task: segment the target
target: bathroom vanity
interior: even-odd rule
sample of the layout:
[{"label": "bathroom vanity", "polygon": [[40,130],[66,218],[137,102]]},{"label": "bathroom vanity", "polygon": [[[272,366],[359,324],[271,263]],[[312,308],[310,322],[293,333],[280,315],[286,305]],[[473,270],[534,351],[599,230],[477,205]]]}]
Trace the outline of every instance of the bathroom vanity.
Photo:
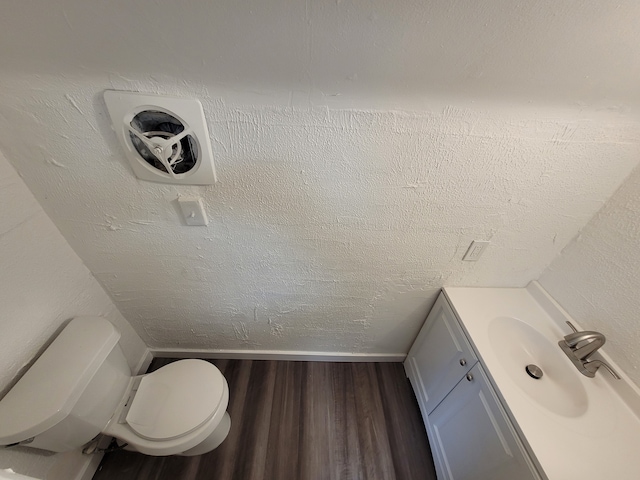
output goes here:
[{"label": "bathroom vanity", "polygon": [[[640,391],[625,377],[617,381],[604,368],[597,372],[594,379],[581,374],[558,346],[558,341],[571,332],[565,322],[571,319],[537,283],[533,282],[526,288],[445,288],[432,308],[405,361],[405,369],[416,394],[428,434],[439,479],[508,480],[550,479],[559,480],[594,478],[638,479],[640,474]],[[598,356],[619,370],[604,353],[599,351]],[[527,372],[526,365],[534,365],[539,369]]]}]

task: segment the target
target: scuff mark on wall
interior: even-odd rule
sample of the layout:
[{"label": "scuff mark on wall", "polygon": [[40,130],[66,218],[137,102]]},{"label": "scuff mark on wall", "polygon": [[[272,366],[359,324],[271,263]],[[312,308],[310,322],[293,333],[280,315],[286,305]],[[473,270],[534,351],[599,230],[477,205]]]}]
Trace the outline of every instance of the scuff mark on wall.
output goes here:
[{"label": "scuff mark on wall", "polygon": [[122,229],[122,226],[115,224],[114,221],[117,220],[114,216],[108,214],[104,214],[106,220],[104,224],[98,224],[106,227],[107,230],[112,231],[117,231]]},{"label": "scuff mark on wall", "polygon": [[65,94],[64,96],[71,105],[81,116],[87,125],[96,133],[98,133],[98,131],[94,124],[88,119],[84,112],[79,106],[75,99],[70,95],[69,94]]},{"label": "scuff mark on wall", "polygon": [[199,338],[207,339],[209,338],[209,334],[204,332],[197,332],[197,331],[193,329],[189,329],[191,334],[192,335]]},{"label": "scuff mark on wall", "polygon": [[73,26],[70,21],[66,11],[63,8],[62,10],[62,14],[66,24],[67,24],[68,29],[71,31],[73,31]]},{"label": "scuff mark on wall", "polygon": [[236,339],[243,341],[249,341],[249,333],[245,323],[244,322],[241,322],[233,324],[233,328],[235,335]]},{"label": "scuff mark on wall", "polygon": [[272,336],[280,337],[283,336],[283,332],[284,328],[282,324],[275,322],[272,318],[268,318],[268,323],[270,327],[270,332]]},{"label": "scuff mark on wall", "polygon": [[427,188],[428,188],[428,184],[429,185],[427,181],[418,181],[416,182],[407,184],[402,187],[402,188],[407,189],[411,189],[414,191],[420,190],[422,191]]},{"label": "scuff mark on wall", "polygon": [[82,110],[72,96],[68,94],[65,94],[65,97],[75,110],[78,112],[84,117],[85,115],[84,111]]},{"label": "scuff mark on wall", "polygon": [[566,124],[561,126],[557,132],[553,135],[552,140],[553,144],[559,145],[571,142],[573,138],[576,133],[577,127],[574,125]]},{"label": "scuff mark on wall", "polygon": [[156,223],[154,222],[149,221],[133,220],[128,220],[128,223],[136,225],[141,225],[148,226],[153,225]]},{"label": "scuff mark on wall", "polygon": [[51,157],[48,157],[44,160],[49,164],[55,166],[59,168],[66,169],[67,167],[59,162],[55,159]]}]

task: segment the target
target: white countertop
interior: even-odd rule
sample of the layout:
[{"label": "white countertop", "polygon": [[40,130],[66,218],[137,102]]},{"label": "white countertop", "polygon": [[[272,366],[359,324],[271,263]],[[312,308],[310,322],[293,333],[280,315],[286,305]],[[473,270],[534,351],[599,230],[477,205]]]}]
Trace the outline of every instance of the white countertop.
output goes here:
[{"label": "white countertop", "polygon": [[[508,407],[510,415],[532,455],[549,480],[578,480],[593,479],[620,480],[640,478],[640,391],[606,354],[605,344],[601,357],[622,375],[622,380],[616,380],[603,368],[597,372],[595,378],[589,378],[579,373],[556,343],[571,331],[564,321],[570,320],[579,330],[583,330],[535,281],[526,288],[465,288],[451,287],[444,290],[502,400]],[[554,373],[553,363],[542,367],[548,375],[525,386],[514,381],[513,364],[504,359],[521,353],[498,353],[496,349],[512,347],[496,343],[496,332],[501,328],[507,329],[513,319],[528,325],[547,339],[546,346],[555,345],[562,358],[576,372],[574,377],[562,366],[561,387],[554,390],[552,383],[534,383],[544,381],[553,383]],[[532,357],[544,355],[539,352],[533,352]],[[555,351],[550,351],[551,356],[557,361]]]}]

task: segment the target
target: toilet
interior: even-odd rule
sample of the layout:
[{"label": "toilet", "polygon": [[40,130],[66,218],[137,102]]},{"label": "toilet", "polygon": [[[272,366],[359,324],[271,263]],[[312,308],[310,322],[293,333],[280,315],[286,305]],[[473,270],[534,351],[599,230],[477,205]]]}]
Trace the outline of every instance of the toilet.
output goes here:
[{"label": "toilet", "polygon": [[108,320],[100,317],[75,317],[0,402],[0,446],[18,445],[58,452],[73,450],[83,446],[101,434],[114,437],[123,448],[154,456],[177,455],[199,455],[215,449],[227,436],[231,423],[227,409],[229,390],[225,378],[215,366],[203,360],[187,359],[174,362],[146,375],[132,376],[119,344],[120,334]]}]

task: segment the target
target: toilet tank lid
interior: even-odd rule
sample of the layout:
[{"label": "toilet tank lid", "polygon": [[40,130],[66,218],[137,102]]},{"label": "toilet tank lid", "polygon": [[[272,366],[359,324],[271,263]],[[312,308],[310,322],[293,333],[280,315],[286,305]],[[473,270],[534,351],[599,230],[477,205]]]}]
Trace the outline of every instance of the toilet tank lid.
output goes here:
[{"label": "toilet tank lid", "polygon": [[0,446],[23,441],[39,434],[52,427],[68,415],[98,369],[117,343],[120,337],[118,330],[107,320],[102,317],[75,317],[63,330],[0,402]]}]

